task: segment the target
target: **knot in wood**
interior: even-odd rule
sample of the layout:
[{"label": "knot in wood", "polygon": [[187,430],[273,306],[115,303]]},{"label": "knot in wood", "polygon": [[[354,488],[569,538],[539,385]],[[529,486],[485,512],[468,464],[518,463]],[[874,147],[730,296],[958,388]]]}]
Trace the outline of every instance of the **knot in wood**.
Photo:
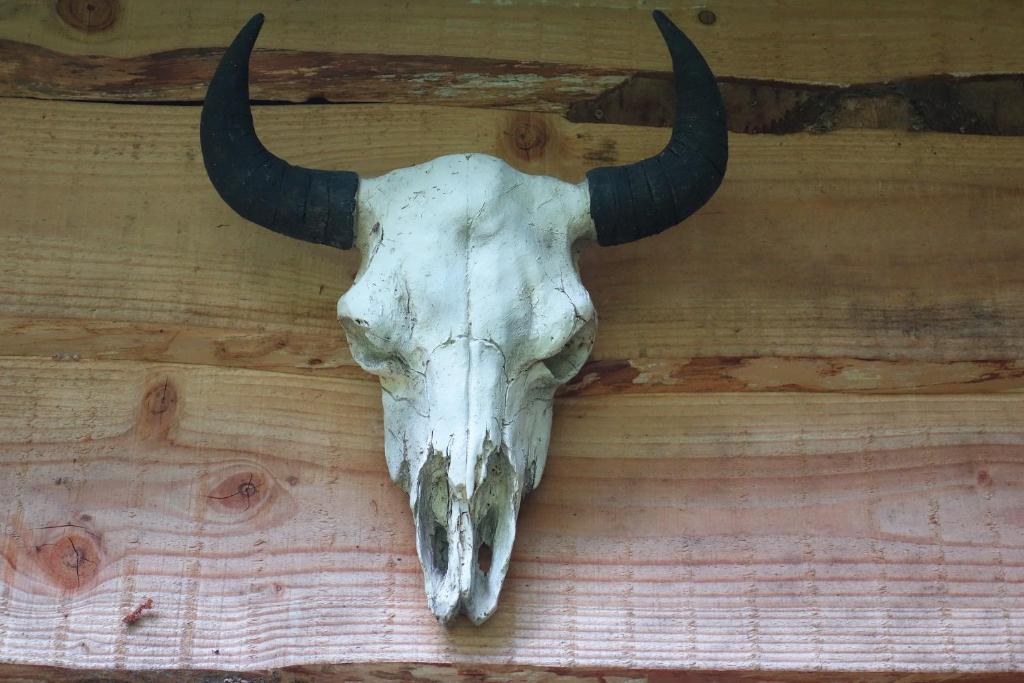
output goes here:
[{"label": "knot in wood", "polygon": [[154,415],[162,415],[171,409],[172,412],[177,403],[177,391],[174,385],[168,379],[153,386],[147,393],[144,399],[144,404],[148,412]]},{"label": "knot in wood", "polygon": [[61,20],[73,28],[86,33],[97,33],[110,29],[116,22],[120,13],[120,5],[118,0],[59,0],[56,4],[56,11]]},{"label": "knot in wood", "polygon": [[256,485],[251,481],[247,481],[239,485],[238,490],[239,494],[247,498],[254,496],[258,493],[258,489]]},{"label": "knot in wood", "polygon": [[138,417],[137,432],[140,439],[161,439],[166,438],[175,421],[179,402],[179,393],[174,383],[168,378],[161,378],[151,383],[143,397]]},{"label": "knot in wood", "polygon": [[51,581],[63,589],[71,591],[76,590],[90,581],[99,571],[101,554],[97,543],[90,535],[70,531],[51,542],[44,542],[35,546],[37,561]]},{"label": "knot in wood", "polygon": [[209,493],[208,498],[215,501],[223,507],[235,511],[246,511],[262,502],[266,495],[263,490],[266,483],[262,477],[255,472],[247,471],[248,472],[232,474],[222,481]]},{"label": "knot in wood", "polygon": [[516,155],[525,160],[533,160],[543,156],[549,137],[547,127],[543,119],[528,118],[514,123],[509,134],[512,147]]}]

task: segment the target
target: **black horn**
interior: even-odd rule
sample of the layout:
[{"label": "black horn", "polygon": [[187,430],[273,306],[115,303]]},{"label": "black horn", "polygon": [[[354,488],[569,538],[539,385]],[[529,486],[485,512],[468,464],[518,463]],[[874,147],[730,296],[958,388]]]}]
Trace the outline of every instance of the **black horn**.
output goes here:
[{"label": "black horn", "polygon": [[679,223],[706,203],[718,188],[726,170],[728,147],[725,111],[714,75],[693,43],[659,10],[652,13],[672,56],[677,111],[670,142],[658,155],[629,165],[595,168],[587,173],[591,199],[590,211],[596,227],[599,243],[604,246],[622,244],[655,234]]},{"label": "black horn", "polygon": [[307,241],[348,249],[353,243],[358,174],[347,171],[319,171],[291,165],[268,151],[256,136],[249,101],[249,57],[263,22],[263,16],[257,13],[241,30],[223,55],[206,94],[201,115],[200,138],[205,167],[212,184],[225,202],[242,217],[276,232]]}]

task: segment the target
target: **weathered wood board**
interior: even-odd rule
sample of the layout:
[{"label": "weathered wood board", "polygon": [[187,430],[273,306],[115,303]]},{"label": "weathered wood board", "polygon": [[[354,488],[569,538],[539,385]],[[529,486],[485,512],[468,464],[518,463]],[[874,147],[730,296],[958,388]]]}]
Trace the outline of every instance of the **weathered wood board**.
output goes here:
[{"label": "weathered wood board", "polygon": [[[588,252],[582,266],[601,319],[593,360],[560,395],[545,482],[527,500],[500,611],[484,627],[438,627],[426,610],[406,496],[386,478],[377,382],[354,365],[334,316],[335,301],[352,279],[358,257],[259,231],[224,207],[205,179],[198,147],[198,100],[220,48],[252,10],[268,14],[254,95],[264,99],[353,101],[360,91],[343,77],[372,88],[371,104],[257,106],[256,123],[268,146],[295,163],[375,174],[454,151],[498,154],[523,170],[575,180],[594,165],[630,162],[660,149],[665,128],[597,123],[594,109],[618,97],[612,121],[649,106],[636,75],[667,68],[645,6],[630,2],[392,3],[152,3],[4,2],[0,15],[0,680],[132,676],[155,668],[202,681],[220,671],[274,671],[279,680],[641,678],[795,681],[1015,680],[1024,668],[1024,145],[1021,97],[1010,93],[1023,71],[1024,7],[1016,3],[664,3],[726,80],[838,86],[922,77],[983,77],[999,136],[907,131],[870,103],[832,112],[848,131],[731,135],[731,170],[719,195],[684,227],[633,245]],[[775,107],[733,92],[734,130],[799,130],[802,124],[754,126]],[[148,595],[155,607],[131,627],[121,620]]]},{"label": "weathered wood board", "polygon": [[[1020,484],[1024,477],[1024,399],[1018,395],[857,397],[840,394],[687,394],[679,396],[574,398],[559,401],[551,457],[543,484],[524,505],[518,542],[501,609],[482,629],[463,623],[446,632],[425,610],[407,499],[387,478],[375,382],[167,363],[23,359],[4,360],[0,399],[5,440],[0,496],[9,503],[3,584],[4,649],[15,661],[113,668],[264,668],[311,662],[425,660],[579,666],[834,668],[998,669],[1015,667],[1021,646],[1023,555]],[[155,599],[154,611],[130,629],[119,621],[146,595]]]},{"label": "weathered wood board", "polygon": [[[964,2],[926,0],[898,3],[851,2],[837,3],[827,0],[719,0],[704,7],[685,0],[668,0],[656,3],[628,0],[528,0],[407,2],[400,0],[304,0],[299,8],[287,0],[265,0],[259,3],[220,3],[184,0],[171,6],[123,0],[59,0],[53,4],[22,0],[9,0],[3,9],[0,37],[72,55],[130,57],[182,49],[220,47],[257,10],[268,16],[264,47],[357,54],[414,55],[534,61],[626,70],[665,70],[665,49],[650,21],[650,9],[659,8],[669,13],[683,30],[691,33],[720,76],[811,83],[847,84],[935,74],[1003,74],[1019,72],[1024,58],[1018,49],[1024,9],[1019,3],[991,0]],[[711,24],[701,22],[700,10],[712,10]]]},{"label": "weathered wood board", "polygon": [[[648,363],[697,357],[780,358],[806,376],[812,358],[862,359],[887,376],[919,362],[942,383],[998,380],[1016,386],[1024,344],[1024,249],[1018,229],[1024,218],[1024,139],[963,137],[865,132],[788,136],[733,136],[730,182],[685,228],[617,249],[596,249],[584,255],[584,278],[597,303],[601,327],[594,360]],[[0,234],[4,244],[4,343],[13,350],[234,365],[283,371],[355,372],[334,314],[335,302],[354,274],[359,257],[256,230],[233,214],[209,188],[197,145],[198,108],[0,101],[0,133],[9,143],[0,152],[8,209]],[[667,132],[656,128],[567,124],[550,115],[406,106],[262,107],[255,118],[268,144],[297,163],[354,169],[368,175],[465,149],[502,155],[523,170],[579,179],[588,166],[640,158],[663,146]],[[514,145],[524,135],[537,142],[523,151]]]}]

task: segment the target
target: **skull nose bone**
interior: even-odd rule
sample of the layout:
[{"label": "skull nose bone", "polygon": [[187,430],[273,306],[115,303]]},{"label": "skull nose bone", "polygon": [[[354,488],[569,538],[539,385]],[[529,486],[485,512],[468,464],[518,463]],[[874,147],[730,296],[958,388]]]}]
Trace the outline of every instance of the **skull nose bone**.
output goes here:
[{"label": "skull nose bone", "polygon": [[455,487],[446,475],[444,456],[435,450],[424,470],[428,475],[420,480],[419,497],[415,504],[420,555],[426,578],[429,605],[437,618],[447,624],[462,611],[475,623],[481,623],[493,612],[509,564],[518,508],[518,498],[513,468],[498,452],[493,453],[497,459],[490,462],[482,484],[473,498],[465,497],[464,487]]},{"label": "skull nose bone", "polygon": [[427,366],[427,388],[432,447],[446,454],[449,459],[448,471],[451,485],[468,500],[472,499],[477,487],[483,479],[488,461],[499,449],[507,386],[503,356],[499,348],[490,341],[462,336],[439,346],[431,353]]},{"label": "skull nose bone", "polygon": [[[476,607],[482,595],[497,594],[489,588],[492,574],[486,560],[481,564],[481,546],[486,556],[494,540],[481,538],[475,517],[478,505],[475,499],[488,476],[488,469],[501,461],[501,426],[506,388],[503,353],[491,342],[463,336],[442,344],[431,353],[426,371],[429,419],[432,431],[428,450],[431,454],[421,473],[420,497],[416,502],[421,563],[426,571],[430,606],[437,618],[446,623],[464,610],[475,622],[494,609],[490,599],[486,608]],[[498,464],[498,468],[505,472],[509,467]]]}]

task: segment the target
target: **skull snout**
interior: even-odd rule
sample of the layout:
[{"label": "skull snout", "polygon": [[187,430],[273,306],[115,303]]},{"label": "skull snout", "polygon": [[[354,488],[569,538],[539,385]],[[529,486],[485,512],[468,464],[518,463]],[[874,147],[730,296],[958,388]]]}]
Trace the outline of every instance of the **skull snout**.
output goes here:
[{"label": "skull snout", "polygon": [[467,581],[467,550],[472,532],[468,517],[468,504],[448,479],[446,458],[434,450],[421,471],[417,493],[413,503],[417,533],[417,550],[423,570],[429,607],[438,619],[447,623],[460,612],[462,587]]},{"label": "skull snout", "polygon": [[462,611],[475,623],[481,623],[493,613],[509,565],[519,499],[514,473],[505,454],[498,450],[490,452],[481,485],[468,497],[465,485],[457,485],[451,480],[448,457],[434,449],[421,472],[413,505],[417,530],[417,549],[424,573],[429,606],[439,620],[447,624]]}]

